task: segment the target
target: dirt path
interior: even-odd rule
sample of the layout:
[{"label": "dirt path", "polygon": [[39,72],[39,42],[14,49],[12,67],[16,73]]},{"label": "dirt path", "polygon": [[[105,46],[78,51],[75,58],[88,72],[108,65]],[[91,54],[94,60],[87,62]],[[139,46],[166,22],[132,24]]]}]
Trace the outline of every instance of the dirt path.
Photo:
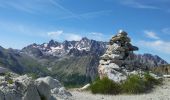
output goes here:
[{"label": "dirt path", "polygon": [[74,100],[170,100],[170,79],[165,79],[164,83],[163,84],[163,85],[156,87],[151,93],[138,95],[96,95],[92,94],[89,92],[81,92],[74,90],[69,91],[72,93],[73,97]]}]

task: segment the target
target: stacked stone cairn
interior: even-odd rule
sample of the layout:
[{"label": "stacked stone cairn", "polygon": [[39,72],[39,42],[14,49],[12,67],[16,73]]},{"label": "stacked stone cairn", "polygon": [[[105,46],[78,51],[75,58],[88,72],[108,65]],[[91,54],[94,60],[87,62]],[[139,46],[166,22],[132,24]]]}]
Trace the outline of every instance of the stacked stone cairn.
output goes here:
[{"label": "stacked stone cairn", "polygon": [[129,42],[131,42],[130,38],[126,35],[128,35],[125,31],[121,30],[120,30],[117,35],[113,36],[109,43],[108,47],[104,55],[100,57],[102,58],[101,59],[99,63],[98,71],[100,78],[101,79],[105,77],[107,77],[112,80],[116,82],[120,82],[127,79],[127,76],[133,73],[133,74],[136,73],[136,69],[137,70],[133,65],[133,51],[139,50],[137,49],[139,48],[134,46]]}]

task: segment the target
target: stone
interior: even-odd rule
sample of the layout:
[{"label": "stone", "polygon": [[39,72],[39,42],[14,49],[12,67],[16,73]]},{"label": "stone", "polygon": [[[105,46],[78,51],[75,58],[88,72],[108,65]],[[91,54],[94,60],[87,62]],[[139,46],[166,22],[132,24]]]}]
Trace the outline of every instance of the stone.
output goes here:
[{"label": "stone", "polygon": [[22,100],[22,94],[21,94],[14,90],[9,90],[11,89],[5,88],[7,89],[3,91],[4,93],[5,99],[3,100]]},{"label": "stone", "polygon": [[[127,79],[127,76],[119,72],[113,70],[110,72],[109,70],[108,74],[107,74],[109,79],[114,80],[114,82],[119,82],[123,81]],[[114,74],[113,75],[113,73],[114,73]]]},{"label": "stone", "polygon": [[110,60],[111,59],[108,54],[104,54],[104,55],[100,57],[101,59],[106,60]]},{"label": "stone", "polygon": [[128,35],[125,31],[121,30],[119,33],[111,38],[110,43],[105,53],[101,56],[101,60],[99,61],[98,72],[101,80],[103,77],[107,77],[112,80],[116,82],[120,82],[125,80],[129,74],[133,74],[134,69],[137,69],[132,66],[133,62],[133,59],[128,59],[129,56],[133,55],[133,51],[138,50],[138,48],[134,46],[130,43],[131,41],[131,40],[128,36]]},{"label": "stone", "polygon": [[20,76],[16,78],[14,78],[14,82],[15,81],[19,83],[22,83],[22,85],[27,86],[31,83],[33,82],[31,77],[26,76],[28,75],[23,75],[21,76]]},{"label": "stone", "polygon": [[59,92],[59,88],[55,88],[51,90],[51,93],[54,94],[58,94]]},{"label": "stone", "polygon": [[116,60],[123,59],[123,54],[119,55],[121,54],[112,54],[108,57],[110,57],[110,59],[114,60],[112,59]]},{"label": "stone", "polygon": [[70,97],[68,96],[72,96],[70,92],[67,92],[65,88],[63,87],[62,86],[59,90],[59,95],[65,98]]},{"label": "stone", "polygon": [[45,77],[39,78],[35,81],[38,82],[42,82],[46,83],[49,87],[51,94],[49,98],[51,100],[56,100],[58,99],[61,100],[59,99],[64,100],[70,100],[71,96],[72,96],[70,92],[69,92],[63,87],[59,81],[49,76]]},{"label": "stone", "polygon": [[[52,90],[53,92],[52,92],[52,95],[51,95],[52,97],[51,98],[56,100],[56,99],[61,99],[61,100],[72,100],[71,97],[72,96],[71,93],[66,91],[66,89],[64,87],[61,87],[62,88],[56,89],[55,87],[54,89]],[[57,92],[56,92],[57,91]],[[56,94],[57,93],[57,94]]]},{"label": "stone", "polygon": [[0,74],[4,74],[8,72],[8,69],[4,68],[5,67],[0,67]]},{"label": "stone", "polygon": [[51,93],[49,85],[48,85],[42,81],[35,81],[35,83],[34,83],[36,86],[38,92],[40,96],[42,96],[46,99],[44,100],[49,100],[50,99],[50,95]]},{"label": "stone", "polygon": [[120,70],[120,68],[117,64],[113,63],[111,63],[107,66],[116,70]]},{"label": "stone", "polygon": [[90,86],[89,82],[88,84],[84,85],[83,87],[78,90],[81,91],[88,89]]},{"label": "stone", "polygon": [[110,60],[107,61],[103,60],[98,61],[101,63],[99,64],[105,65],[110,63]]},{"label": "stone", "polygon": [[1,90],[0,92],[0,100],[5,100],[5,97],[3,92]]},{"label": "stone", "polygon": [[49,76],[41,78],[39,78],[35,81],[42,81],[51,87],[50,88],[50,89],[59,88],[62,86],[60,82],[57,80]]},{"label": "stone", "polygon": [[[66,90],[57,79],[55,79],[49,76],[45,77],[38,78],[37,80],[33,80],[32,78],[27,76],[28,75],[23,75],[21,76],[14,74],[11,73],[8,77],[4,76],[0,76],[0,82],[1,80],[0,87],[0,100],[72,100],[71,97],[71,93]],[[7,82],[10,80],[12,80],[12,82]]]},{"label": "stone", "polygon": [[27,92],[25,94],[23,98],[23,100],[41,100],[41,97],[40,97],[35,85],[34,84],[30,84],[27,88]]}]

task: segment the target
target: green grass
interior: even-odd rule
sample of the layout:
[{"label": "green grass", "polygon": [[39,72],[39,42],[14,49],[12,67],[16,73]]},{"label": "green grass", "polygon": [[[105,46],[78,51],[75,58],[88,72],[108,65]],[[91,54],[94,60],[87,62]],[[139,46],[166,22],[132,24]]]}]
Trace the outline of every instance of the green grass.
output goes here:
[{"label": "green grass", "polygon": [[6,81],[10,84],[13,84],[14,83],[12,79],[10,79]]},{"label": "green grass", "polygon": [[140,77],[137,75],[132,75],[128,77],[126,81],[123,82],[121,86],[122,88],[122,92],[130,94],[134,94],[143,93],[145,92],[146,87],[144,79]]},{"label": "green grass", "polygon": [[161,84],[161,82],[162,80],[155,79],[155,78],[148,73],[145,73],[144,76],[144,78],[146,86],[151,88],[155,85],[157,85]]},{"label": "green grass", "polygon": [[160,84],[161,82],[160,80],[156,79],[149,74],[150,73],[145,73],[143,77],[141,77],[138,75],[132,75],[128,76],[128,78],[124,81],[121,83],[117,83],[107,78],[104,78],[100,80],[100,79],[95,80],[91,85],[90,88],[91,92],[95,94],[97,93],[102,94],[119,94],[123,93],[130,94],[136,94],[145,93],[151,90],[152,90],[153,86],[156,85]]},{"label": "green grass", "polygon": [[105,78],[101,79],[103,80],[98,80],[96,81],[90,86],[92,93],[97,94],[95,93],[104,94],[116,94],[120,93],[121,90],[119,89],[121,89],[119,84],[114,82],[111,80],[110,81],[107,77]]},{"label": "green grass", "polygon": [[35,73],[28,73],[27,75],[33,79],[37,79],[38,77],[39,76]]}]

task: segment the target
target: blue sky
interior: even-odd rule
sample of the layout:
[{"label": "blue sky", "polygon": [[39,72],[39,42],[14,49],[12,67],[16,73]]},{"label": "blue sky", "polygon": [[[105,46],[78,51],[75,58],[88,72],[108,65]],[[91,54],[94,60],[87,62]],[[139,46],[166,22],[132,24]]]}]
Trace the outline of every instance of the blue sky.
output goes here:
[{"label": "blue sky", "polygon": [[150,53],[158,55],[163,58],[170,62],[170,5],[170,0],[0,0],[0,45],[6,48],[10,48],[20,49],[30,44],[35,43],[41,43],[48,42],[51,38],[58,41],[69,40],[78,40],[83,37],[87,37],[91,39],[99,40],[103,41],[107,41],[120,29],[127,31],[132,39],[132,43],[138,46],[140,50],[136,53]]}]

